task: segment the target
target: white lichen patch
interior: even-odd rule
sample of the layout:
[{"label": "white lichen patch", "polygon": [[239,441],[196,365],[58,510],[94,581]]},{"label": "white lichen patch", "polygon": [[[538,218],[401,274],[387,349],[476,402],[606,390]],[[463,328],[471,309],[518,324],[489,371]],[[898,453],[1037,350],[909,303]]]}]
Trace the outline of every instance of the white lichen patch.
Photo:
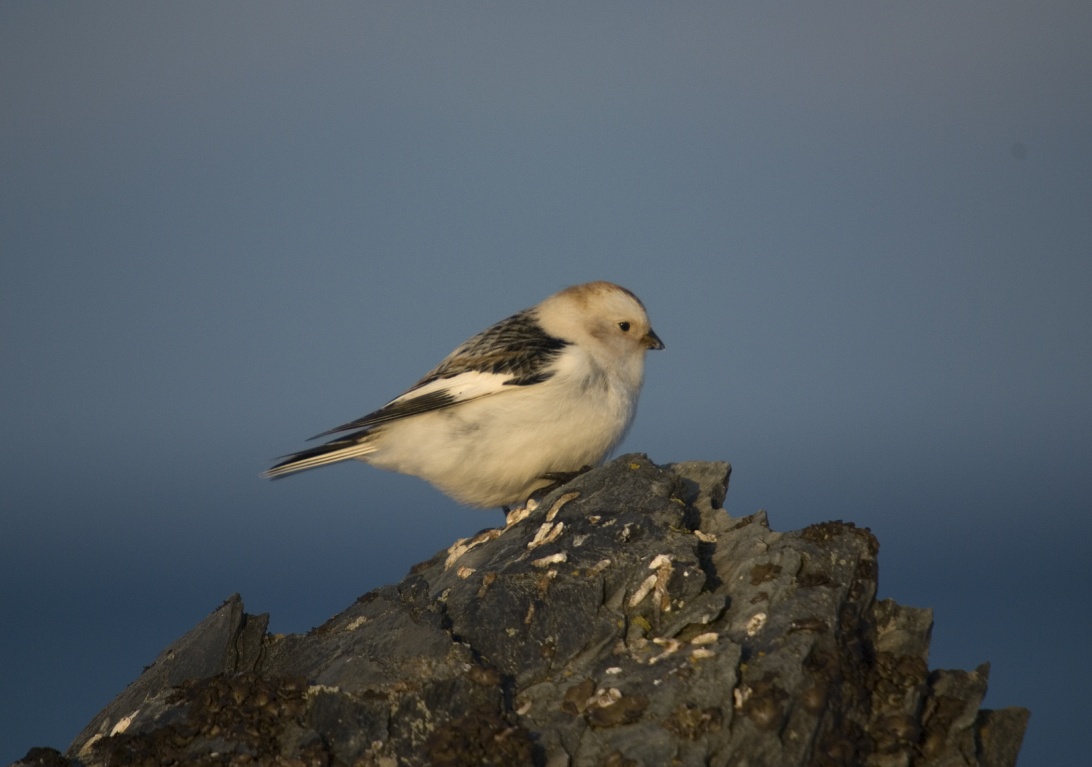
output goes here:
[{"label": "white lichen patch", "polygon": [[643,601],[656,585],[657,577],[656,573],[648,576],[631,596],[628,604],[631,608],[635,607]]},{"label": "white lichen patch", "polygon": [[665,566],[669,568],[672,566],[672,561],[670,555],[664,554],[660,554],[653,559],[648,566],[648,569],[652,570],[659,569]]},{"label": "white lichen patch", "polygon": [[527,549],[533,549],[537,547],[551,542],[557,539],[561,534],[564,528],[564,522],[559,521],[552,524],[548,522],[543,524],[536,533],[532,540],[527,545]]},{"label": "white lichen patch", "polygon": [[695,530],[694,535],[701,541],[707,543],[717,543],[717,535],[710,533],[706,533],[700,530]]},{"label": "white lichen patch", "polygon": [[704,645],[713,644],[717,642],[719,638],[718,632],[706,632],[690,639],[690,644],[695,645]]},{"label": "white lichen patch", "polygon": [[555,518],[560,511],[562,507],[571,501],[580,496],[580,492],[573,491],[564,494],[558,498],[547,512],[545,518],[547,522],[553,522]]},{"label": "white lichen patch", "polygon": [[616,688],[600,688],[586,701],[586,708],[595,707],[605,708],[615,704],[623,697],[621,691]]},{"label": "white lichen patch", "polygon": [[697,660],[710,658],[716,656],[716,651],[705,647],[697,647],[691,653],[691,658]]},{"label": "white lichen patch", "polygon": [[127,715],[122,717],[113,727],[109,733],[111,737],[122,733],[126,732],[139,713],[139,708]]},{"label": "white lichen patch", "polygon": [[594,576],[602,573],[605,569],[611,565],[611,560],[606,558],[600,560],[588,570],[589,575]]},{"label": "white lichen patch", "polygon": [[348,631],[353,631],[357,629],[361,626],[368,622],[368,618],[363,616],[358,616],[357,618],[353,619],[350,623],[346,625],[345,630]]},{"label": "white lichen patch", "polygon": [[649,659],[649,665],[653,665],[676,653],[684,644],[678,640],[673,638],[654,638],[652,642],[665,648],[660,654]]},{"label": "white lichen patch", "polygon": [[733,689],[733,696],[734,708],[738,710],[742,708],[752,694],[752,689],[746,685],[741,685],[741,686]]},{"label": "white lichen patch", "polygon": [[509,528],[517,524],[530,516],[531,510],[526,506],[522,506],[511,509],[506,515],[505,529]]},{"label": "white lichen patch", "polygon": [[313,698],[321,693],[341,694],[341,687],[318,684],[308,686],[306,694],[309,698]]},{"label": "white lichen patch", "polygon": [[509,510],[506,514],[506,518],[505,529],[514,526],[528,517],[538,508],[539,504],[537,500],[533,499],[528,499],[524,504],[515,507]]},{"label": "white lichen patch", "polygon": [[93,735],[82,745],[79,751],[79,755],[83,756],[87,755],[95,744],[104,737],[104,734],[100,732]]},{"label": "white lichen patch", "polygon": [[465,566],[460,566],[457,572],[458,577],[462,579],[466,579],[476,572],[476,569],[471,567]]},{"label": "white lichen patch", "polygon": [[747,635],[753,637],[762,629],[767,619],[767,614],[764,612],[760,612],[753,615],[747,622],[745,629]]},{"label": "white lichen patch", "polygon": [[629,603],[629,607],[635,607],[647,597],[650,592],[654,592],[658,600],[657,607],[665,612],[671,611],[671,603],[667,593],[667,585],[673,571],[673,564],[670,556],[666,554],[660,554],[653,558],[648,567],[656,572],[644,580],[631,597]]},{"label": "white lichen patch", "polygon": [[604,673],[608,675],[616,675],[621,673],[622,671],[621,667],[614,666],[609,668],[605,669]]},{"label": "white lichen patch", "polygon": [[504,532],[500,529],[491,529],[482,532],[470,539],[458,539],[448,550],[448,555],[445,561],[444,569],[447,570],[466,553],[477,546],[495,539]]},{"label": "white lichen patch", "polygon": [[573,547],[576,548],[581,546],[585,543],[589,536],[588,534],[581,534],[574,537],[573,542]]},{"label": "white lichen patch", "polygon": [[562,551],[536,560],[533,560],[531,564],[536,567],[546,567],[553,564],[564,563],[567,559],[567,552]]}]

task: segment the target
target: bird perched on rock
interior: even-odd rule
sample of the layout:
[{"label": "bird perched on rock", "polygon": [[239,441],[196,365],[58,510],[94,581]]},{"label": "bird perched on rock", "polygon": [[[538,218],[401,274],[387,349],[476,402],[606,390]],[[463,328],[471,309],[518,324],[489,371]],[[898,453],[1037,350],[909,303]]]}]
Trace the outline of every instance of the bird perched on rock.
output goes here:
[{"label": "bird perched on rock", "polygon": [[523,502],[536,490],[553,484],[558,478],[600,463],[623,437],[634,416],[643,379],[645,351],[665,348],[651,327],[644,306],[630,290],[602,280],[569,287],[479,333],[458,347],[406,392],[374,412],[316,436],[352,432],[324,444],[287,456],[264,474],[271,478],[354,458],[377,467],[420,477],[461,503],[479,507],[506,506]]}]

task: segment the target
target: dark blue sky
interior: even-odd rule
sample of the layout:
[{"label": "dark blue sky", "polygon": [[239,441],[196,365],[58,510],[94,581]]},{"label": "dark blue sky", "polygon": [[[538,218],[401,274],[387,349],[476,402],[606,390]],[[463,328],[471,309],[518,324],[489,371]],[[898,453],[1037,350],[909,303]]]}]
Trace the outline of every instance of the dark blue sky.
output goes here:
[{"label": "dark blue sky", "polygon": [[539,4],[47,3],[9,0],[0,7],[0,337],[4,381],[0,420],[0,764],[36,745],[63,746],[164,647],[236,591],[278,631],[305,631],[453,540],[499,522],[499,513],[464,510],[419,481],[348,464],[273,483],[258,478],[270,459],[300,447],[305,437],[368,412],[399,393],[468,335],[566,285],[597,278],[621,282],[642,297],[668,350],[650,357],[640,412],[624,448],[662,462],[711,458],[734,463],[729,512],[767,511],[776,530],[840,517],[871,528],[881,539],[880,596],[935,609],[932,666],[969,668],[993,662],[988,706],[1028,705],[1034,712],[1021,766],[1062,764],[1083,748],[1087,717],[1092,449],[1092,6],[1078,3],[954,2],[876,3]]}]

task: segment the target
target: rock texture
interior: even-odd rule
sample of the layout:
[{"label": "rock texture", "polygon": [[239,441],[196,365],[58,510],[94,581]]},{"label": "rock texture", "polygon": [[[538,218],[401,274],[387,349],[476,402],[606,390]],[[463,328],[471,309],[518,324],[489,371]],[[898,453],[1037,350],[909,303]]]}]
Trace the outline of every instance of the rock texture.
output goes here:
[{"label": "rock texture", "polygon": [[730,466],[695,462],[657,467],[641,455],[628,455],[552,491],[529,513],[510,516],[508,525],[462,541],[414,568],[400,584],[374,590],[306,635],[269,635],[266,616],[248,616],[236,595],[173,645],[88,725],[64,756],[48,748],[28,752],[25,764],[144,765],[516,765],[628,767],[638,765],[1013,765],[1029,713],[1025,709],[980,710],[989,670],[929,672],[927,661],[931,612],[876,600],[877,542],[868,531],[843,522],[827,522],[789,533],[770,531],[763,513],[732,519],[722,508]]}]

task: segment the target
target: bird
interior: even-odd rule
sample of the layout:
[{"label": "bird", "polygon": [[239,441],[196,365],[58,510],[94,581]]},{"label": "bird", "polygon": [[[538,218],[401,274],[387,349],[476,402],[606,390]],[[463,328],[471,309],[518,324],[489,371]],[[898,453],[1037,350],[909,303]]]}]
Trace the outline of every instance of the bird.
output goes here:
[{"label": "bird", "polygon": [[524,503],[532,494],[601,463],[624,436],[633,420],[643,380],[646,351],[664,349],[664,344],[651,327],[645,307],[632,291],[610,282],[598,281],[570,286],[476,334],[457,347],[407,391],[371,413],[310,438],[315,439],[348,432],[323,444],[285,456],[262,475],[271,479],[354,458],[378,468],[420,477],[458,502],[472,507],[510,507]]}]

